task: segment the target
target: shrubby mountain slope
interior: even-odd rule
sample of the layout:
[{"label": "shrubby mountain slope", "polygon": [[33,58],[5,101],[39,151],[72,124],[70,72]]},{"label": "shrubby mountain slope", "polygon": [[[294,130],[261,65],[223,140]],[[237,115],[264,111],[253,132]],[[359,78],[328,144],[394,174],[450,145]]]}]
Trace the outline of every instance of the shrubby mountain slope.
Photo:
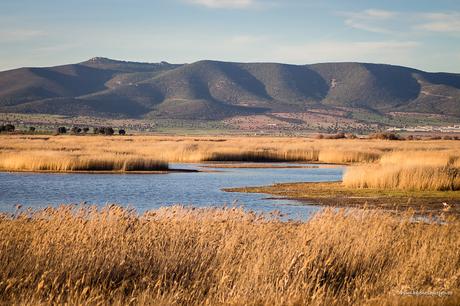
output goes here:
[{"label": "shrubby mountain slope", "polygon": [[291,65],[271,63],[240,63],[209,61],[201,61],[190,64],[176,65],[164,62],[155,64],[118,61],[102,58],[95,58],[81,63],[47,68],[24,68],[0,72],[0,112],[60,114],[72,116],[81,115],[141,118],[220,119],[233,116],[277,112],[303,112],[312,108],[365,110],[382,114],[395,111],[440,114],[460,117],[460,74],[440,73],[430,73],[410,68],[390,65],[358,63],[327,63],[308,65]]}]

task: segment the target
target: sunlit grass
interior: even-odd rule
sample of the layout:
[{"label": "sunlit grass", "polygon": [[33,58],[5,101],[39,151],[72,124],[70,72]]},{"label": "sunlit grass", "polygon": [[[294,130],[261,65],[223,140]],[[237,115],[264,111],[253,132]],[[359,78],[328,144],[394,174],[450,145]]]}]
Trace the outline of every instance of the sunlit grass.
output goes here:
[{"label": "sunlit grass", "polygon": [[141,171],[153,171],[168,170],[168,163],[149,158],[144,158],[105,154],[101,156],[77,156],[73,155],[57,154],[53,152],[46,152],[40,153],[34,152],[26,154],[2,154],[0,162],[0,170],[29,171],[71,172],[86,171],[114,171],[118,172]]},{"label": "sunlit grass", "polygon": [[348,187],[367,188],[399,189],[408,190],[460,190],[460,152],[428,151],[401,151],[386,154],[382,156],[378,164],[354,167],[350,167],[346,172],[343,179],[344,185]]},{"label": "sunlit grass", "polygon": [[109,137],[99,136],[51,136],[47,137],[10,135],[0,137],[0,170],[21,171],[145,171],[166,169],[168,163],[179,162],[208,162],[212,161],[333,163],[359,165],[359,167],[350,167],[344,178],[344,184],[350,187],[369,188],[387,188],[423,190],[455,190],[459,189],[460,149],[460,141],[398,141],[359,139],[317,139],[294,137],[238,137],[234,136],[218,137],[146,136]]},{"label": "sunlit grass", "polygon": [[421,298],[399,296],[400,291],[448,292],[446,297],[423,297],[423,304],[459,303],[460,283],[460,222],[454,218],[441,223],[413,222],[412,215],[395,216],[379,211],[346,211],[325,210],[306,222],[283,222],[234,208],[197,209],[178,207],[162,208],[138,216],[132,211],[113,206],[99,210],[93,207],[61,206],[63,207],[0,217],[0,302],[7,304],[129,304],[238,304],[285,305],[298,304],[337,305],[372,303],[379,305],[385,302],[401,303]]}]

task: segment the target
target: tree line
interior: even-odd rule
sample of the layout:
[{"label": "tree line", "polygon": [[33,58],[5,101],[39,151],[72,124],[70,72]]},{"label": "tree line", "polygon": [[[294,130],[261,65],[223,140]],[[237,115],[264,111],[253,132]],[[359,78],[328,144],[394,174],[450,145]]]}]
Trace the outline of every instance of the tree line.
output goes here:
[{"label": "tree line", "polygon": [[[64,126],[62,126],[55,129],[55,134],[65,134],[69,133],[74,134],[87,134],[91,131],[89,127],[82,127],[75,126],[69,129]],[[111,135],[115,135],[115,130],[111,127],[92,127],[92,134]],[[13,132],[17,129],[13,124],[6,124],[4,125],[0,125],[0,132]],[[123,129],[118,129],[118,135],[126,135],[126,131]],[[29,132],[35,132],[36,128],[32,126],[29,128]]]},{"label": "tree line", "polygon": [[[93,127],[92,129],[92,133],[95,134],[109,135],[113,135],[115,134],[115,130],[111,127]],[[70,133],[75,134],[86,134],[91,130],[87,127],[80,128],[80,127],[75,126],[70,129]],[[65,127],[59,127],[55,130],[57,134],[66,134],[69,130]],[[121,135],[125,135],[126,131],[123,129],[118,129],[118,134]]]},{"label": "tree line", "polygon": [[11,124],[7,124],[5,125],[0,125],[0,132],[14,132],[15,130],[15,126]]}]

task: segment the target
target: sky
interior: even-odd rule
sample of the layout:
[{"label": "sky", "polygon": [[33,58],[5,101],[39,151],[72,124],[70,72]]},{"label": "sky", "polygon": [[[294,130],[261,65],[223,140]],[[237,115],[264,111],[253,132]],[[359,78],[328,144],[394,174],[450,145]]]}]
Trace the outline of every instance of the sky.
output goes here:
[{"label": "sky", "polygon": [[295,64],[304,64],[345,61],[383,63],[407,66],[429,71],[440,71],[460,73],[460,0],[454,0],[283,0],[37,0],[0,0],[0,71],[27,66],[50,66],[84,61],[93,57],[105,57],[130,61],[153,62],[189,63],[205,59],[244,62],[277,62]]}]

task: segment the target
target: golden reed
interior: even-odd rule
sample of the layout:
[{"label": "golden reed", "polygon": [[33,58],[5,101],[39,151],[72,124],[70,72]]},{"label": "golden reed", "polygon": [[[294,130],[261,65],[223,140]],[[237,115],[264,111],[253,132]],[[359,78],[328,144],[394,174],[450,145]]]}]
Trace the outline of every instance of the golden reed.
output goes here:
[{"label": "golden reed", "polygon": [[456,190],[460,190],[460,151],[455,152],[415,151],[403,151],[399,152],[391,152],[382,156],[378,164],[349,167],[344,175],[343,182],[345,186],[355,188],[376,188],[391,189],[414,190],[437,190],[441,191]]},{"label": "golden reed", "polygon": [[99,136],[44,136],[2,135],[0,139],[0,171],[49,171],[60,172],[83,171],[143,171],[166,170],[170,162],[246,161],[251,162],[291,162],[334,163],[356,165],[349,168],[344,177],[344,185],[355,188],[385,188],[427,190],[459,190],[460,141],[395,141],[368,139],[317,139],[294,137],[258,137],[228,136],[224,137],[146,136],[109,137]]},{"label": "golden reed", "polygon": [[[112,205],[101,209],[89,206],[62,206],[36,211],[23,210],[12,215],[3,215],[0,219],[0,304],[66,304],[163,305],[167,304],[196,305],[232,304],[239,305],[346,305],[363,304],[374,305],[415,304],[432,305],[460,303],[460,223],[458,219],[445,220],[441,223],[428,220],[418,223],[410,213],[397,216],[381,211],[325,209],[306,222],[282,222],[273,216],[262,216],[236,208],[186,208],[178,206],[154,210],[139,216],[133,211]],[[408,295],[401,292],[430,292],[434,295]]]},{"label": "golden reed", "polygon": [[215,137],[147,136],[108,137],[100,136],[40,136],[0,135],[0,156],[11,153],[18,158],[32,156],[42,156],[53,155],[49,158],[62,157],[87,157],[94,158],[102,156],[107,159],[120,157],[147,158],[170,162],[234,161],[296,161],[330,163],[362,163],[375,162],[388,152],[399,151],[431,151],[435,154],[449,151],[456,152],[460,151],[460,142],[456,141],[388,141],[361,139],[316,139],[296,137],[239,137],[235,136]]}]

